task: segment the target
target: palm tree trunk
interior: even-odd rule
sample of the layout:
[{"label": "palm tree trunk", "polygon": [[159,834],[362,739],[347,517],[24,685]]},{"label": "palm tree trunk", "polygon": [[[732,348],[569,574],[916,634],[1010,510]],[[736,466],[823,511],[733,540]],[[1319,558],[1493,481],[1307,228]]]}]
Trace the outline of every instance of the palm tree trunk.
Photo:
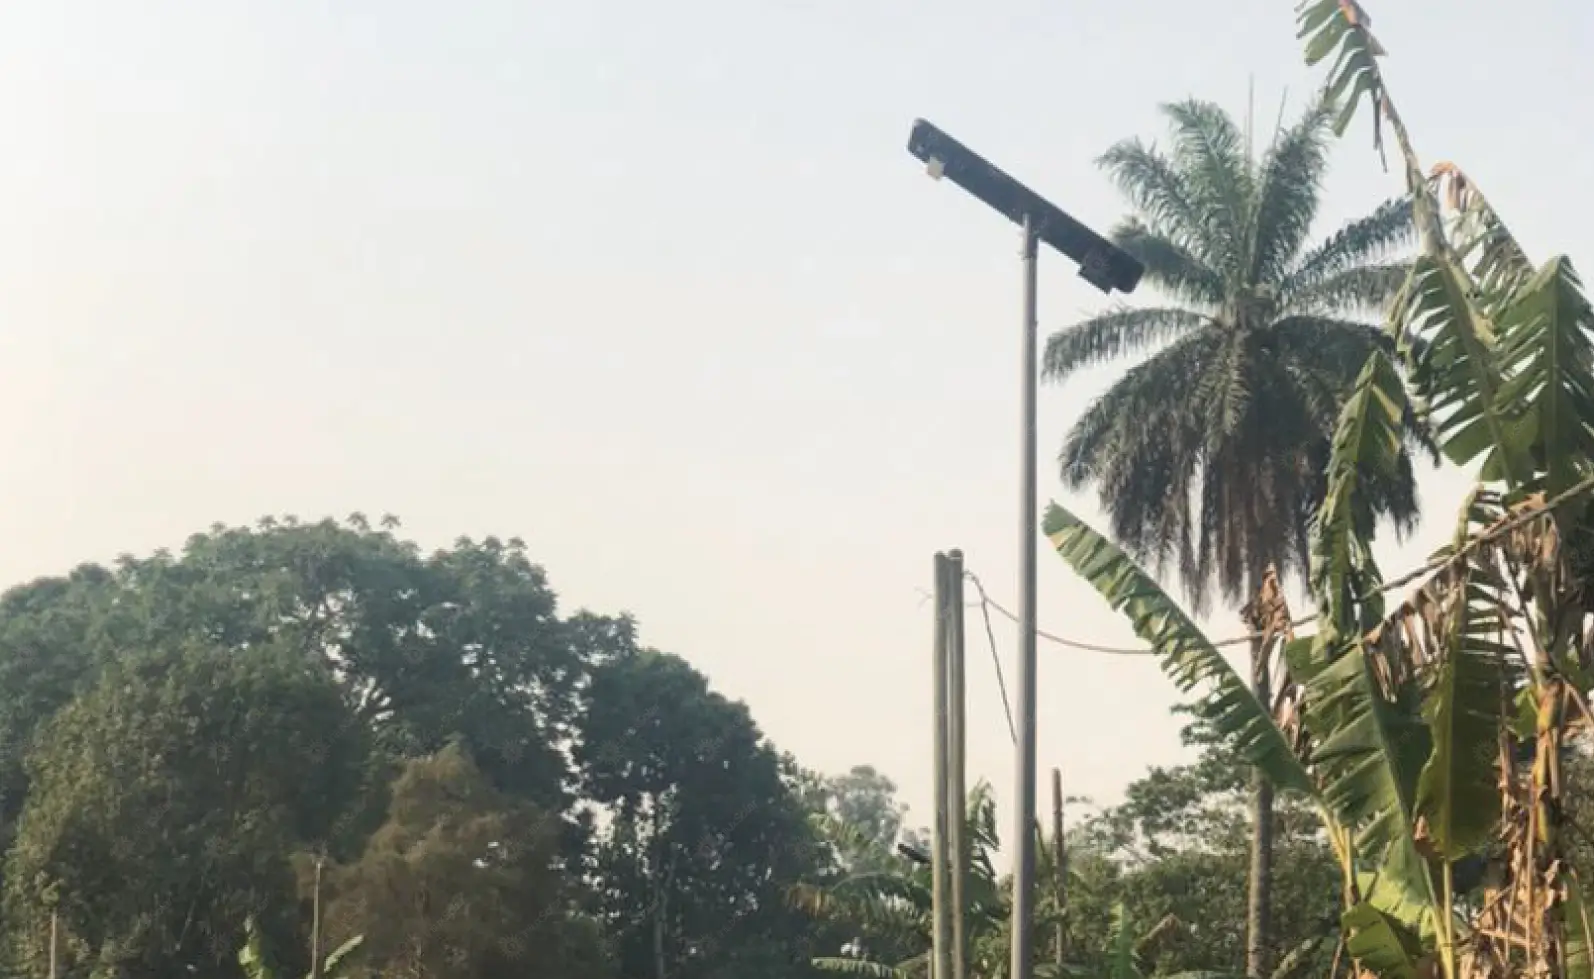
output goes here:
[{"label": "palm tree trunk", "polygon": [[315,856],[314,871],[312,923],[310,948],[311,964],[310,979],[320,979],[321,973],[321,899],[323,868],[325,859],[323,854],[319,853]]},{"label": "palm tree trunk", "polygon": [[[1249,868],[1246,960],[1246,975],[1251,979],[1265,979],[1268,973],[1268,956],[1271,946],[1271,906],[1273,847],[1273,788],[1260,769],[1252,769],[1252,843]],[[1253,636],[1251,643],[1252,671],[1255,692],[1265,707],[1271,705],[1271,687],[1266,652],[1260,637]]]}]

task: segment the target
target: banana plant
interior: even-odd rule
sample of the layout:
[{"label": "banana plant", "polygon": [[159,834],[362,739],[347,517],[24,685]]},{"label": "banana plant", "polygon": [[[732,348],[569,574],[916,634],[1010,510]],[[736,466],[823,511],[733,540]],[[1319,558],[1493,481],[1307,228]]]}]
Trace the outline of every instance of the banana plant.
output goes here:
[{"label": "banana plant", "polygon": [[[1409,131],[1392,99],[1378,63],[1384,52],[1357,0],[1306,0],[1297,11],[1309,65],[1333,59],[1327,86],[1342,100],[1342,129],[1362,105],[1371,105],[1376,142],[1386,121],[1394,133],[1422,234],[1423,253],[1401,300],[1391,311],[1391,327],[1407,342],[1405,365],[1448,458],[1459,464],[1480,461],[1481,490],[1468,498],[1454,544],[1439,558],[1416,595],[1374,633],[1323,644],[1322,661],[1339,654],[1392,665],[1420,687],[1431,746],[1406,810],[1418,818],[1413,831],[1435,871],[1427,875],[1436,899],[1434,949],[1447,977],[1470,970],[1574,976],[1590,975],[1591,928],[1575,878],[1569,885],[1561,838],[1558,761],[1570,728],[1590,723],[1587,600],[1581,582],[1588,560],[1568,546],[1588,536],[1594,467],[1594,313],[1571,262],[1562,255],[1537,266],[1463,170],[1448,161],[1424,172]],[[1512,906],[1503,917],[1487,909],[1472,923],[1455,920],[1452,865],[1487,848],[1504,848],[1506,876],[1486,908]],[[1363,965],[1384,975],[1410,972],[1414,937],[1363,911],[1347,923],[1354,936],[1390,933]],[[1329,480],[1377,465],[1352,447],[1335,446]],[[1330,593],[1323,611],[1335,626],[1350,618],[1342,596]],[[1326,537],[1343,529],[1323,527],[1325,559],[1344,560],[1344,545]]]},{"label": "banana plant", "polygon": [[[1502,805],[1495,789],[1500,770],[1495,760],[1508,692],[1523,689],[1527,674],[1514,647],[1501,641],[1501,610],[1508,586],[1497,569],[1503,555],[1477,544],[1514,517],[1504,511],[1499,494],[1475,493],[1451,547],[1436,557],[1436,570],[1395,615],[1362,633],[1356,604],[1327,598],[1319,636],[1289,643],[1290,681],[1298,686],[1307,735],[1301,752],[1216,647],[1152,578],[1109,541],[1062,507],[1052,505],[1043,526],[1061,556],[1130,622],[1183,693],[1200,695],[1200,711],[1278,786],[1316,805],[1344,871],[1347,909],[1342,920],[1347,951],[1375,975],[1413,979],[1436,965],[1458,975],[1457,952],[1470,928],[1457,914],[1453,867],[1493,843]],[[1401,408],[1398,386],[1386,363],[1370,363],[1342,421],[1337,446],[1389,446]],[[1317,581],[1377,582],[1364,541],[1352,530],[1343,534],[1358,550],[1338,549],[1336,568],[1318,567]],[[1335,492],[1353,492],[1349,473],[1333,472],[1323,522],[1333,519]],[[1575,963],[1588,960],[1574,933],[1568,946]],[[1518,550],[1535,551],[1532,537]]]},{"label": "banana plant", "polygon": [[[1318,607],[1316,635],[1288,642],[1284,660],[1301,727],[1291,738],[1171,599],[1112,545],[1060,507],[1048,514],[1047,531],[1063,557],[1135,625],[1181,691],[1201,693],[1208,716],[1279,789],[1306,797],[1321,810],[1345,874],[1344,948],[1363,971],[1388,979],[1425,975],[1593,977],[1594,928],[1563,850],[1558,764],[1573,731],[1593,725],[1594,635],[1589,622],[1594,530],[1594,311],[1569,260],[1559,256],[1537,266],[1468,176],[1448,161],[1426,171],[1378,64],[1384,53],[1358,0],[1303,0],[1297,18],[1309,64],[1331,64],[1327,87],[1342,134],[1362,108],[1370,108],[1378,151],[1392,132],[1422,249],[1387,319],[1399,360],[1374,352],[1344,405],[1333,438],[1325,495],[1314,517],[1310,584]],[[1372,556],[1367,486],[1391,474],[1405,420],[1423,420],[1451,463],[1478,466],[1480,484],[1459,515],[1454,540],[1414,575],[1386,584]],[[1462,909],[1456,867],[1487,856],[1500,867],[1481,899]],[[1383,596],[1398,585],[1411,589],[1391,612]]]},{"label": "banana plant", "polygon": [[1110,604],[1127,617],[1136,635],[1153,647],[1161,668],[1182,694],[1198,696],[1197,711],[1223,736],[1229,738],[1244,757],[1264,773],[1278,790],[1296,795],[1316,808],[1336,848],[1343,846],[1343,834],[1315,779],[1294,749],[1291,741],[1246,681],[1171,596],[1125,552],[1064,507],[1053,502],[1044,516],[1043,530],[1061,557]]},{"label": "banana plant", "polygon": [[[1375,919],[1400,932],[1433,933],[1435,898],[1428,888],[1428,873],[1415,844],[1413,798],[1421,764],[1412,748],[1422,745],[1415,707],[1394,705],[1382,696],[1381,680],[1366,657],[1347,654],[1330,663],[1313,663],[1309,649],[1294,643],[1292,679],[1308,674],[1302,693],[1310,738],[1310,765],[1237,671],[1155,580],[1116,546],[1062,506],[1051,505],[1042,526],[1062,558],[1130,621],[1137,635],[1151,645],[1160,664],[1183,694],[1198,696],[1198,711],[1280,790],[1297,796],[1317,808],[1344,874],[1347,904],[1358,910],[1350,922]],[[1364,873],[1377,866],[1382,874]]]},{"label": "banana plant", "polygon": [[[1137,936],[1129,924],[1124,904],[1117,902],[1112,909],[1106,947],[1097,958],[1103,965],[1093,968],[1072,964],[1045,963],[1035,966],[1035,974],[1042,979],[1245,979],[1241,974],[1206,970],[1189,970],[1171,973],[1156,973],[1152,967],[1152,955],[1158,942],[1184,926],[1175,916],[1167,915],[1145,932]],[[1325,931],[1306,939],[1288,953],[1268,979],[1290,979],[1311,954],[1317,950],[1330,935]]]},{"label": "banana plant", "polygon": [[[1035,966],[1035,974],[1042,979],[1148,979],[1150,972],[1147,952],[1163,935],[1180,927],[1178,919],[1170,915],[1164,918],[1144,934],[1136,936],[1129,923],[1123,902],[1116,902],[1112,908],[1106,947],[1100,957],[1102,968],[1093,969],[1073,964],[1046,963]],[[1191,971],[1162,976],[1157,979],[1240,979],[1226,974]]]},{"label": "banana plant", "polygon": [[[238,955],[238,960],[246,979],[277,979],[277,974],[269,965],[264,954],[259,930],[254,920],[249,917],[244,926],[246,941]],[[313,969],[305,979],[340,979],[352,964],[352,956],[364,943],[364,936],[355,936],[342,944],[324,958],[318,970]]]},{"label": "banana plant", "polygon": [[[928,973],[932,926],[933,893],[930,867],[904,857],[893,871],[848,874],[834,880],[793,886],[790,897],[795,905],[818,917],[856,926],[862,934],[842,949],[843,955],[812,959],[812,965],[821,970],[882,979],[907,979]],[[1009,907],[991,857],[999,847],[995,803],[989,785],[980,781],[968,794],[965,838],[969,839],[969,865],[966,879],[968,907],[965,922],[969,948],[978,960],[980,949],[990,947],[985,939],[1005,927]],[[844,853],[849,845],[850,828],[830,816],[819,816],[820,834]],[[875,952],[882,946],[908,951],[907,955],[890,962],[880,961]],[[983,976],[990,970],[974,969]]]}]

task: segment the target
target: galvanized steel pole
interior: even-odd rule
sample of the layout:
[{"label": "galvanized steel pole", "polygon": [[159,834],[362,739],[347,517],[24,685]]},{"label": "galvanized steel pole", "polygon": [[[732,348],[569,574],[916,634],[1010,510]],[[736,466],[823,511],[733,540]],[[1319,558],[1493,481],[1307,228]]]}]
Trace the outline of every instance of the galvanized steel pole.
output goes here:
[{"label": "galvanized steel pole", "polygon": [[1037,568],[1038,505],[1037,500],[1037,386],[1038,382],[1037,273],[1037,235],[1033,217],[1026,215],[1023,222],[1023,275],[1020,478],[1019,589],[1019,659],[1017,675],[1018,735],[1012,835],[1014,847],[1010,979],[1032,979],[1035,874],[1036,754],[1037,700],[1036,696]]},{"label": "galvanized steel pole", "polygon": [[933,774],[935,809],[932,827],[931,854],[932,876],[932,979],[951,979],[952,944],[950,879],[948,872],[949,725],[948,694],[948,653],[950,646],[950,562],[945,554],[938,552],[935,556],[933,683]]}]

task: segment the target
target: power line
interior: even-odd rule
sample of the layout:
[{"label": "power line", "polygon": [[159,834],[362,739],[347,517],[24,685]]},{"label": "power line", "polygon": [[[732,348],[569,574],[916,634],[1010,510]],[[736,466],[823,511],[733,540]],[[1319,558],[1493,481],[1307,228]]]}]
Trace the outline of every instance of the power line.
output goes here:
[{"label": "power line", "polygon": [[[1471,552],[1531,521],[1548,515],[1563,505],[1594,490],[1594,477],[1589,477],[1558,494],[1537,508],[1523,510],[1470,539],[1450,553],[1430,560],[1360,596],[1358,601],[1364,601],[1400,588],[1466,558]],[[1149,646],[1135,647],[1117,647],[1067,638],[1037,629],[1036,636],[1066,648],[1109,655],[1154,655],[1157,651]],[[998,602],[990,598],[977,575],[966,570],[966,577],[973,582],[979,594],[983,615],[987,608],[994,609],[1010,621],[1018,623],[1017,616]],[[1244,634],[1212,642],[1212,647],[1219,648],[1242,645],[1266,636],[1260,632]],[[1320,617],[1317,613],[1291,620],[1290,627],[1295,628],[1313,623]]]},{"label": "power line", "polygon": [[972,581],[981,595],[982,600],[979,604],[991,654],[1003,707],[1012,741],[1017,744],[1016,727],[1006,686],[1001,660],[997,649],[989,611],[991,605],[977,576],[969,572],[965,572],[965,576]]},{"label": "power line", "polygon": [[[1466,557],[1474,550],[1532,520],[1547,515],[1565,503],[1594,489],[1594,477],[1590,477],[1549,500],[1541,508],[1522,511],[1469,540],[1451,553],[1431,560],[1361,596],[1362,601],[1404,586]],[[992,608],[1016,625],[1018,617],[990,597],[978,575],[966,569],[964,577],[972,583],[979,595],[978,603],[967,603],[965,607],[978,607],[981,613],[1008,728],[1012,741],[1017,744],[1016,727],[990,615]],[[1154,655],[1157,651],[1150,647],[1119,647],[1071,639],[1038,629],[1037,637],[1070,649],[1109,655]],[[1211,643],[1218,648],[1244,644],[1263,637],[1263,633],[1247,633]],[[1315,622],[1320,616],[1313,614],[1292,620],[1291,627],[1297,627]],[[932,596],[921,591],[924,601]]]},{"label": "power line", "polygon": [[[1108,646],[1070,639],[1052,634],[1044,630],[1037,629],[1037,636],[1062,646],[1083,651],[1114,655],[1147,655],[1154,654],[1155,650],[1149,647],[1132,648]],[[989,609],[993,609],[1014,623],[1018,622],[1017,616],[999,603],[990,598],[978,576],[972,572],[966,572],[966,576],[971,580],[980,596],[980,606],[989,623]]]}]

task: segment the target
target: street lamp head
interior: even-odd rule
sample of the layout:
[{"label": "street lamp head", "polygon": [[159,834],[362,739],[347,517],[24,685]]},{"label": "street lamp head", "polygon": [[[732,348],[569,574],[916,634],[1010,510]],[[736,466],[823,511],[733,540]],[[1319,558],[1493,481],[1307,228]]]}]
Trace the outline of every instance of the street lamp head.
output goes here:
[{"label": "street lamp head", "polygon": [[[1102,292],[1110,293],[1115,286],[1125,293],[1133,291],[1141,274],[1138,262],[1134,262],[1135,270],[1126,277],[1123,269],[1115,269],[1112,256],[1102,250],[1090,249],[1079,261],[1079,275]],[[1127,285],[1119,284],[1127,280]]]},{"label": "street lamp head", "polygon": [[1029,219],[1037,238],[1078,263],[1081,277],[1105,293],[1116,289],[1127,295],[1136,288],[1144,270],[1140,262],[926,120],[915,120],[908,141],[909,152],[927,165],[932,178],[944,175],[991,208],[1020,224]]}]

